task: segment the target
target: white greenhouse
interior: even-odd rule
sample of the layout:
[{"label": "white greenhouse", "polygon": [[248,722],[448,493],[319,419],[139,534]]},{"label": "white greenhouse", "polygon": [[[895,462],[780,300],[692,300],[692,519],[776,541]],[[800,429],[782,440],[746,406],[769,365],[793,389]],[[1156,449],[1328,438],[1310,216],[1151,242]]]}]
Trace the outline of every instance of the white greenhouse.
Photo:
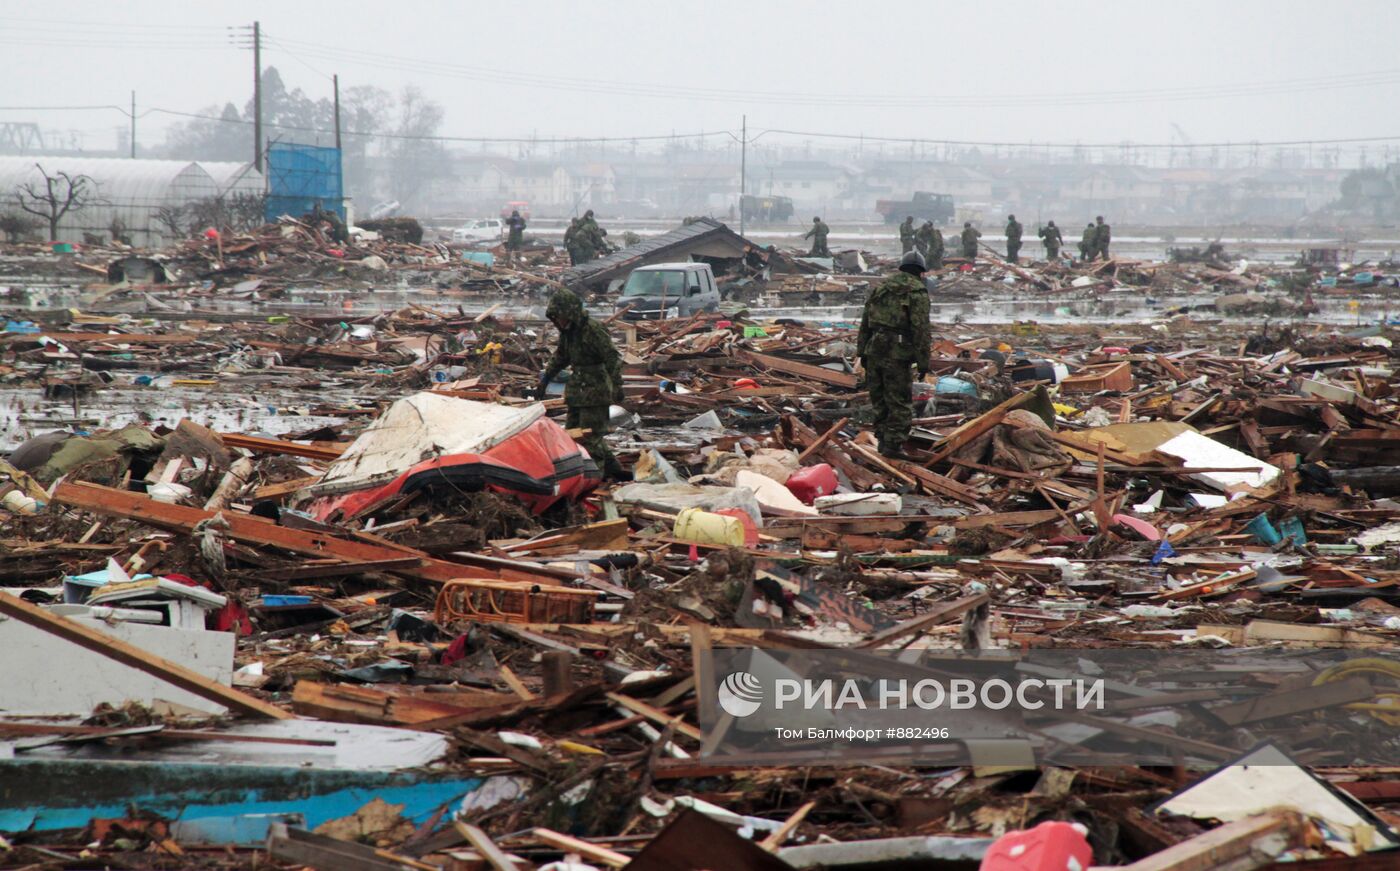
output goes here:
[{"label": "white greenhouse", "polygon": [[51,176],[59,172],[90,177],[94,188],[90,203],[80,210],[71,211],[60,221],[57,241],[82,242],[84,232],[108,238],[114,219],[119,219],[134,245],[152,247],[174,241],[154,214],[163,207],[180,208],[195,201],[236,192],[262,193],[264,187],[263,176],[247,164],[223,162],[201,163],[187,161],[26,155],[22,156],[0,156],[0,212],[16,211],[20,186],[32,182],[42,192],[44,177],[38,167]]}]

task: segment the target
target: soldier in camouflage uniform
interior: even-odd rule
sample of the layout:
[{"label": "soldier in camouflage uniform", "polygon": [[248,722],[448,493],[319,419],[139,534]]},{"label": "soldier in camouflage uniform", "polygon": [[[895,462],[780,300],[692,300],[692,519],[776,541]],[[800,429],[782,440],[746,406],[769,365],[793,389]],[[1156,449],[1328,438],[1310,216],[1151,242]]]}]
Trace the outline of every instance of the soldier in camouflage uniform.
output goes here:
[{"label": "soldier in camouflage uniform", "polygon": [[1081,261],[1087,262],[1092,260],[1096,251],[1096,229],[1094,223],[1089,223],[1081,236],[1081,241],[1078,246],[1080,253],[1080,257]]},{"label": "soldier in camouflage uniform", "polygon": [[1009,215],[1005,231],[1007,251],[1007,260],[1013,264],[1017,263],[1022,241],[1023,225],[1015,219],[1014,215]]},{"label": "soldier in camouflage uniform", "polygon": [[1094,249],[1095,257],[1101,256],[1105,260],[1110,259],[1109,248],[1111,240],[1111,235],[1110,226],[1104,222],[1104,218],[1098,215],[1096,219],[1097,225],[1095,228],[1094,245]]},{"label": "soldier in camouflage uniform", "polygon": [[595,218],[593,210],[589,209],[585,213],[582,222],[583,232],[582,236],[586,243],[585,249],[586,253],[585,260],[591,260],[603,255],[608,251],[608,244],[605,238],[608,234],[606,230],[600,227]]},{"label": "soldier in camouflage uniform", "polygon": [[972,226],[971,222],[965,222],[964,228],[961,234],[961,242],[962,256],[974,260],[977,254],[978,242],[981,236],[980,232]]},{"label": "soldier in camouflage uniform", "polygon": [[536,399],[543,400],[550,382],[566,367],[573,373],[565,388],[568,428],[590,430],[580,441],[608,479],[622,479],[625,474],[603,437],[609,430],[610,404],[622,402],[621,358],[605,328],[588,316],[579,297],[569,290],[559,290],[550,300],[545,314],[560,332],[559,346],[540,379]]},{"label": "soldier in camouflage uniform", "polygon": [[914,220],[912,216],[907,216],[905,220],[900,225],[899,230],[902,249],[902,254],[906,254],[915,248],[916,232],[914,226]]},{"label": "soldier in camouflage uniform", "polygon": [[914,238],[914,249],[927,262],[930,255],[930,249],[932,244],[934,229],[931,221],[927,221],[915,231]]},{"label": "soldier in camouflage uniform", "polygon": [[880,453],[886,457],[903,458],[902,445],[909,435],[913,417],[911,366],[917,369],[920,379],[927,374],[930,362],[931,342],[929,314],[930,301],[922,275],[926,272],[924,261],[916,251],[903,256],[898,272],[879,286],[865,304],[857,340],[857,356],[862,360],[874,414],[874,422]]},{"label": "soldier in camouflage uniform", "polygon": [[1063,244],[1063,238],[1060,228],[1059,229],[1051,219],[1046,226],[1039,229],[1038,234],[1042,240],[1045,247],[1047,260],[1052,262],[1059,259],[1059,252]]},{"label": "soldier in camouflage uniform", "polygon": [[827,257],[831,256],[827,243],[827,238],[829,234],[829,227],[818,217],[814,217],[812,227],[803,238],[812,238],[812,245],[808,256],[819,257]]},{"label": "soldier in camouflage uniform", "polygon": [[568,254],[571,266],[582,262],[579,246],[579,236],[581,228],[581,219],[575,216],[570,222],[563,235],[563,244]]},{"label": "soldier in camouflage uniform", "polygon": [[929,270],[941,268],[943,264],[943,259],[945,252],[945,240],[940,229],[935,226],[931,228],[931,238],[929,252],[925,262]]}]

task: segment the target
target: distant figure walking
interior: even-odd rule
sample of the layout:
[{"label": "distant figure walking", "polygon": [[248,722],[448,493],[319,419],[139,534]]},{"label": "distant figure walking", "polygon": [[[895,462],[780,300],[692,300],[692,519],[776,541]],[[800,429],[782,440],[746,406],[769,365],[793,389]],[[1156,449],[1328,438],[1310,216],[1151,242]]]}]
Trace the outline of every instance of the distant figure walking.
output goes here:
[{"label": "distant figure walking", "polygon": [[804,235],[803,239],[812,238],[812,243],[809,256],[818,257],[830,257],[831,254],[827,244],[827,238],[830,231],[828,227],[820,217],[813,217],[813,227]]},{"label": "distant figure walking", "polygon": [[1046,259],[1052,262],[1058,260],[1060,249],[1063,245],[1063,235],[1052,219],[1043,227],[1038,230],[1038,235],[1042,240],[1046,250]]},{"label": "distant figure walking", "polygon": [[973,227],[971,222],[965,222],[964,228],[961,234],[961,242],[962,256],[969,259],[975,259],[977,254],[978,242],[982,234],[978,230]]},{"label": "distant figure walking", "polygon": [[506,244],[507,260],[513,264],[518,264],[520,260],[520,252],[523,247],[523,233],[527,225],[526,221],[520,214],[518,210],[513,210],[510,216],[505,223],[508,230]]}]

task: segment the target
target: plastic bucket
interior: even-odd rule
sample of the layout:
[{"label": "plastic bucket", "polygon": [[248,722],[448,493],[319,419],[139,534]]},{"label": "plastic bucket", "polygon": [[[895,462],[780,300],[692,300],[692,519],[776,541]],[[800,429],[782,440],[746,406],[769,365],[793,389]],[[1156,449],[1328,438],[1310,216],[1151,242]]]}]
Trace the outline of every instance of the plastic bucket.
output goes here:
[{"label": "plastic bucket", "polygon": [[1272,546],[1282,541],[1282,536],[1269,520],[1266,514],[1260,514],[1246,524],[1244,529],[1253,535],[1257,541],[1267,546]]},{"label": "plastic bucket", "polygon": [[744,526],[737,518],[695,508],[682,509],[676,518],[673,529],[673,535],[677,540],[698,544],[719,546],[742,547],[745,542],[745,533]]}]

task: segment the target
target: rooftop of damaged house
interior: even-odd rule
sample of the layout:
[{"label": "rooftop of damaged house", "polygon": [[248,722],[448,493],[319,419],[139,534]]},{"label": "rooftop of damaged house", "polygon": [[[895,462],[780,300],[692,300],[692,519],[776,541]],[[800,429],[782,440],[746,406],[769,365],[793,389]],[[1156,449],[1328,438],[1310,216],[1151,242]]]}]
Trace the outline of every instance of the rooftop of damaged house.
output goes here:
[{"label": "rooftop of damaged house", "polygon": [[[733,44],[745,90],[672,84],[664,68],[628,95],[673,134],[625,139],[606,99],[621,82],[552,73],[525,51],[495,74],[479,39],[470,67],[433,61],[438,29],[371,7],[360,15],[316,17],[340,41],[338,19],[379,22],[372,44],[303,42],[289,24],[190,31],[190,12],[105,26],[57,0],[74,32],[2,18],[17,58],[30,37],[98,54],[121,42],[119,108],[100,84],[72,112],[121,112],[121,148],[108,154],[0,106],[0,869],[205,869],[208,871],[1374,871],[1400,868],[1400,139],[1348,139],[1351,128],[1285,138],[1288,110],[1231,115],[1278,142],[1216,138],[1189,113],[1214,98],[1181,69],[1258,57],[1233,6],[1070,38],[1074,16],[1029,5],[992,26],[1012,56],[1095,57],[1141,45],[1143,32],[1175,46],[1169,90],[1140,86],[1124,69],[1093,86],[1105,92],[931,98],[801,94],[763,84],[766,57],[808,51],[795,11],[743,10],[767,40],[733,39],[733,18],[705,9],[688,42],[714,67]],[[219,51],[253,49],[257,95],[216,112],[133,92],[128,111],[126,69],[168,69],[160,56],[184,48],[206,55],[201,75],[222,76]],[[430,91],[369,86],[408,71],[471,79],[471,137],[449,136]],[[574,10],[495,4],[473,8],[472,33],[509,34],[496,5],[563,59],[535,19],[567,22],[583,46],[602,42]],[[811,103],[831,120],[681,134],[735,103]],[[1221,100],[1349,90],[1380,79],[1336,57],[1314,78],[1235,86]],[[881,137],[866,111],[943,116],[952,105],[970,121],[963,142]],[[1111,133],[1131,105],[1150,118],[1159,101],[1182,113],[1169,142],[1139,147]],[[870,57],[859,29],[889,10],[864,10],[830,67],[893,81],[898,61]],[[565,108],[586,111],[601,139],[551,139]],[[1010,146],[1037,134],[1036,111],[1077,140]],[[611,41],[631,32],[608,11],[596,16]],[[401,17],[416,30],[411,56],[395,46]],[[940,65],[977,40],[941,39]],[[529,120],[531,136],[496,127],[498,115]],[[1028,21],[1059,17],[1016,52]],[[58,113],[65,99],[6,97]]]}]

